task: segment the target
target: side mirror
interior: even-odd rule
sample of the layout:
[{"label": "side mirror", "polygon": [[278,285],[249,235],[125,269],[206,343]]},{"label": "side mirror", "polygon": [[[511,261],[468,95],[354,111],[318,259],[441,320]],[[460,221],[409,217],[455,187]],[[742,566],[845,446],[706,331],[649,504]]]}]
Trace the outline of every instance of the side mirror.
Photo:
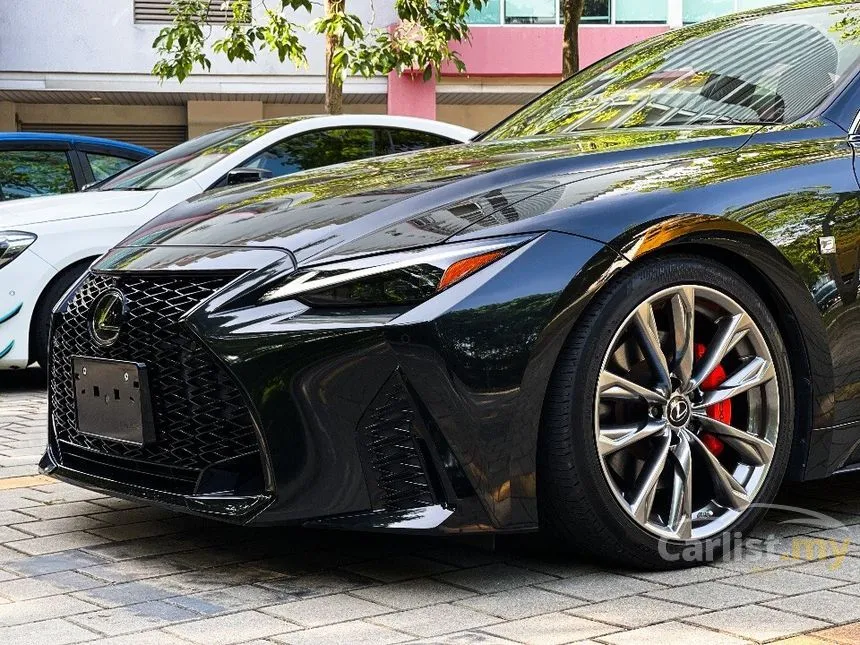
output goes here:
[{"label": "side mirror", "polygon": [[273,177],[272,171],[262,168],[240,167],[228,172],[226,178],[226,185],[231,186],[257,182]]}]

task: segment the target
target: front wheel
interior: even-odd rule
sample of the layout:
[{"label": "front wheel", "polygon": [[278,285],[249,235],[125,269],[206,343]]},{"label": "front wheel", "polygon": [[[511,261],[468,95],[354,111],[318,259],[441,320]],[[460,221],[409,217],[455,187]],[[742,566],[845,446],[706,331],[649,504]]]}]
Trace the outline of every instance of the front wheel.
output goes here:
[{"label": "front wheel", "polygon": [[761,518],[783,478],[790,452],[794,417],[792,386],[786,351],[772,316],[753,289],[732,270],[708,260],[683,255],[645,263],[606,289],[590,307],[567,342],[557,364],[547,396],[540,440],[538,484],[542,524],[565,543],[629,565],[666,568],[696,564],[721,553],[725,537],[745,532]]}]

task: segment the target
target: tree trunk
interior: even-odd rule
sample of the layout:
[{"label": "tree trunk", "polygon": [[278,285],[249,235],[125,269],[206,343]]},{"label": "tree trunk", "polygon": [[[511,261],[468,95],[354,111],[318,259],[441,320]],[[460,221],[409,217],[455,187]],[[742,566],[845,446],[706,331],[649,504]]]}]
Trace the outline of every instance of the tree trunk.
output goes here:
[{"label": "tree trunk", "polygon": [[567,78],[579,71],[580,64],[579,59],[579,28],[584,6],[584,0],[562,0],[561,7],[564,29],[563,52],[563,77]]},{"label": "tree trunk", "polygon": [[[336,116],[343,113],[343,75],[339,73],[334,73],[331,62],[333,54],[342,46],[342,38],[332,35],[326,35],[325,53],[326,79],[325,112]],[[326,15],[345,13],[345,0],[325,0],[324,7]]]}]

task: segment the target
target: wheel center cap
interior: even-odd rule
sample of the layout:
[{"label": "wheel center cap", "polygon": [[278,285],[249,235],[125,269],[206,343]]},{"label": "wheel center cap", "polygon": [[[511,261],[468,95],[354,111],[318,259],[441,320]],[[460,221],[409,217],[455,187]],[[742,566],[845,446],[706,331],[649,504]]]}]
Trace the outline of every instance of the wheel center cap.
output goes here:
[{"label": "wheel center cap", "polygon": [[670,424],[677,427],[684,426],[689,420],[692,412],[691,405],[688,399],[681,395],[676,395],[669,399],[666,409],[667,418]]}]

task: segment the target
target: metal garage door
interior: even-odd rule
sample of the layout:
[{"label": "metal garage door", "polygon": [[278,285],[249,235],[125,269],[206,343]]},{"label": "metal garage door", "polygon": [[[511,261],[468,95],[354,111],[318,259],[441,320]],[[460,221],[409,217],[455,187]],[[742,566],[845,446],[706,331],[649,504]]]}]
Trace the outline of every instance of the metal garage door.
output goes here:
[{"label": "metal garage door", "polygon": [[121,125],[99,124],[72,124],[22,123],[20,127],[21,131],[32,132],[49,132],[65,134],[75,134],[108,138],[140,145],[159,151],[175,146],[187,139],[187,128],[183,125]]}]

